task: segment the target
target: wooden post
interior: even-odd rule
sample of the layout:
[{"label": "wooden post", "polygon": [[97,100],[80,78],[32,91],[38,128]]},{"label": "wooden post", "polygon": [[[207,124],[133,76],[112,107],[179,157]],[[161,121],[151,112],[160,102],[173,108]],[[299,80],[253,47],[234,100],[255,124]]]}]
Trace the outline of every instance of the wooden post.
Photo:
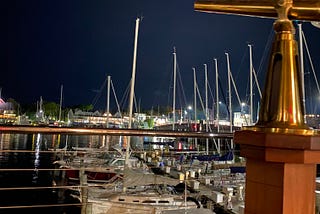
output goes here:
[{"label": "wooden post", "polygon": [[80,170],[79,175],[81,191],[81,199],[82,201],[81,214],[86,214],[87,212],[88,196],[87,177],[84,171],[83,159],[81,159],[80,164]]},{"label": "wooden post", "polygon": [[269,213],[278,214],[314,214],[315,210],[315,191],[316,163],[320,162],[320,145],[318,145],[320,140],[320,135],[315,135],[305,136],[293,134],[281,133],[267,133],[254,131],[244,130],[235,133],[235,142],[241,145],[241,156],[246,157],[246,179],[245,214],[265,214]]}]

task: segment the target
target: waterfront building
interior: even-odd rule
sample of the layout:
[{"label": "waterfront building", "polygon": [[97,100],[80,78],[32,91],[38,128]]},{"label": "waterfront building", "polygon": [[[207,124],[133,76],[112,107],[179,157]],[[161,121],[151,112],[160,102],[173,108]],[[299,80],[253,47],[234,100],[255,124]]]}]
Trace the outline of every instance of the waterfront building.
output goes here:
[{"label": "waterfront building", "polygon": [[14,109],[13,104],[9,102],[5,102],[4,100],[0,98],[0,123],[3,124],[11,124],[15,123],[16,119],[16,111]]}]

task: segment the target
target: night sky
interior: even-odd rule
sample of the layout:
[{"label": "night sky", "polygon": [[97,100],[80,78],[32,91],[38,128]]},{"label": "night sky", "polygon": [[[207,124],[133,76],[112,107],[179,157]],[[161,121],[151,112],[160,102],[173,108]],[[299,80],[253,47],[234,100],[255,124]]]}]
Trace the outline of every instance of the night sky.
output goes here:
[{"label": "night sky", "polygon": [[[2,9],[0,44],[1,95],[4,100],[12,98],[21,103],[36,103],[40,96],[46,101],[60,102],[60,87],[63,83],[63,107],[81,104],[93,104],[96,109],[106,109],[106,88],[103,84],[107,76],[111,76],[118,102],[125,108],[129,97],[126,93],[132,73],[133,50],[135,23],[137,17],[143,17],[140,23],[139,33],[135,93],[138,102],[142,108],[172,105],[173,47],[177,50],[178,78],[183,84],[178,83],[176,108],[192,104],[193,100],[193,74],[192,67],[196,67],[199,88],[204,100],[204,64],[208,65],[209,82],[213,95],[215,87],[214,63],[213,59],[217,57],[223,93],[226,94],[227,85],[226,78],[227,68],[225,52],[229,53],[231,70],[235,79],[240,97],[244,101],[248,100],[248,81],[249,69],[248,44],[253,44],[253,61],[255,69],[259,74],[260,87],[263,87],[267,62],[273,33],[272,25],[274,20],[268,19],[228,15],[202,13],[194,11],[192,0],[151,1],[147,0],[126,0],[122,1],[96,0],[6,0],[0,2]],[[306,21],[302,26],[317,75],[320,68],[320,30]],[[313,76],[310,65],[306,65],[308,82],[311,86]],[[111,109],[116,103],[113,94],[111,94]],[[316,102],[312,102],[310,109],[314,108]],[[310,92],[317,88],[312,84]],[[233,103],[237,97],[233,94]]]}]

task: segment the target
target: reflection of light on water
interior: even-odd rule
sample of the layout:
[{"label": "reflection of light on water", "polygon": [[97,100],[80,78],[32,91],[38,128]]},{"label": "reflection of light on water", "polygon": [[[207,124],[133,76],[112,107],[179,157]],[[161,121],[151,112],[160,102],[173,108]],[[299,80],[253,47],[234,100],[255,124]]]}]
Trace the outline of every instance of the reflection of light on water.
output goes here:
[{"label": "reflection of light on water", "polygon": [[[1,134],[0,137],[0,151],[4,150],[4,140],[5,134]],[[4,153],[0,152],[0,162],[3,158],[4,160]]]},{"label": "reflection of light on water", "polygon": [[35,169],[33,175],[33,183],[37,183],[38,175],[38,168],[40,164],[40,150],[41,136],[39,132],[37,135],[35,149],[35,158],[34,165]]},{"label": "reflection of light on water", "polygon": [[106,135],[103,135],[102,138],[102,143],[101,147],[105,147],[106,143],[107,143],[107,139]]}]

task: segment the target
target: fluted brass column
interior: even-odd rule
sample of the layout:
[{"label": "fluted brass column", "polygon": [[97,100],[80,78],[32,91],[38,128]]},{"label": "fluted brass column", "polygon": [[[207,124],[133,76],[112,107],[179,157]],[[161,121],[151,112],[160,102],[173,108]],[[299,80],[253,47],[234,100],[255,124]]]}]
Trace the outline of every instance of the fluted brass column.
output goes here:
[{"label": "fluted brass column", "polygon": [[259,112],[259,119],[256,126],[260,127],[281,128],[292,128],[307,129],[307,126],[304,122],[304,112],[302,100],[302,95],[301,76],[299,70],[298,51],[298,47],[294,38],[294,32],[295,30],[291,21],[285,15],[274,23],[274,29],[276,33],[271,53],[263,97],[261,103],[261,108]]},{"label": "fluted brass column", "polygon": [[269,63],[263,96],[259,113],[259,120],[255,126],[244,128],[251,130],[264,130],[270,132],[276,132],[312,134],[315,133],[310,130],[304,121],[305,110],[301,100],[302,96],[301,76],[299,70],[298,47],[294,37],[295,31],[291,19],[320,20],[320,0],[225,0],[200,0],[195,2],[194,6],[196,11],[244,15],[251,16],[276,18],[274,25],[274,29],[276,33],[274,40]]},{"label": "fluted brass column", "polygon": [[295,19],[306,20],[320,20],[320,0],[203,0],[195,2],[195,9],[200,11],[276,18],[274,25],[275,35],[269,61],[269,65],[257,124],[251,127],[246,127],[234,133],[234,142],[240,145],[240,155],[246,158],[245,214],[315,214],[315,186],[316,164],[320,162],[320,134],[316,131],[309,129],[304,120],[305,111],[302,102],[302,87],[297,46],[294,36],[295,30],[291,20]]}]

